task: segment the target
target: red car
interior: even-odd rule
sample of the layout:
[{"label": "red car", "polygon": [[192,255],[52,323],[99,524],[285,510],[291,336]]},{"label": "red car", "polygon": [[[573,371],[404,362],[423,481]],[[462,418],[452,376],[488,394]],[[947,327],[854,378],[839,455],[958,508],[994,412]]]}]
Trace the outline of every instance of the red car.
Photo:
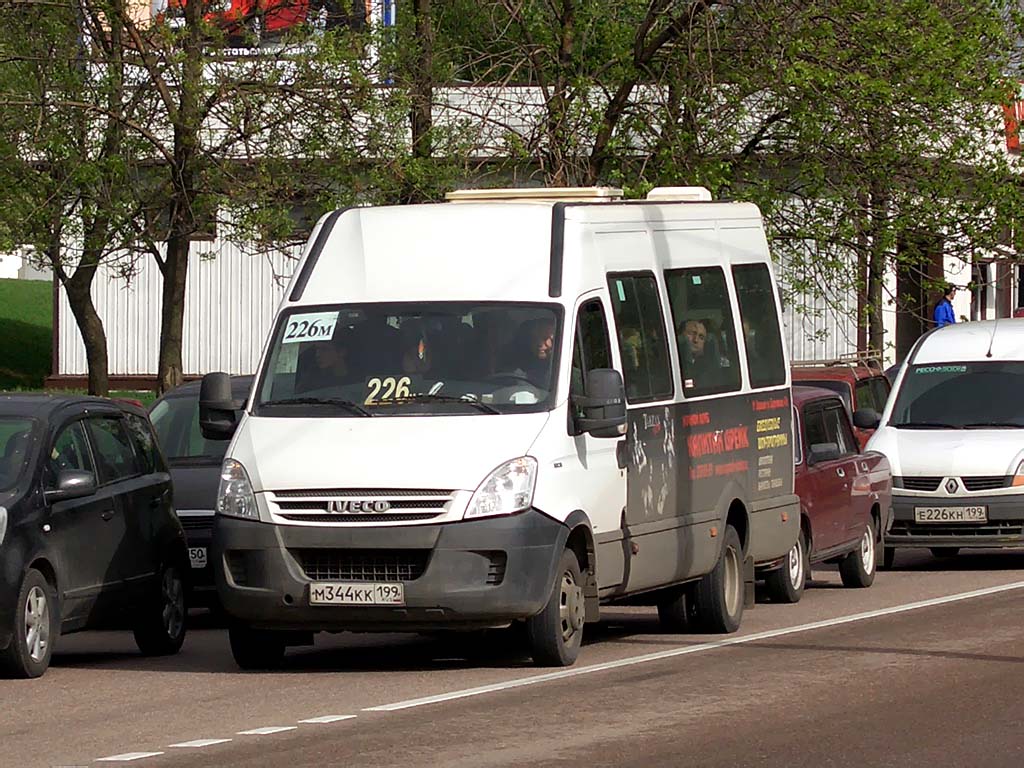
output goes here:
[{"label": "red car", "polygon": [[881,531],[891,518],[892,480],[888,461],[882,454],[871,452],[863,453],[857,443],[844,402],[833,392],[819,388],[793,386],[796,475],[796,491],[801,501],[801,536],[781,566],[764,574],[769,596],[776,602],[795,603],[801,598],[812,564],[820,562],[838,563],[843,584],[848,587],[869,587],[874,581]]},{"label": "red car", "polygon": [[[326,28],[338,26],[350,26],[361,29],[366,22],[370,10],[365,0],[215,0],[205,3],[205,21],[223,31],[229,39],[237,42],[249,38],[248,42],[258,42],[264,37],[287,31],[305,23]],[[187,0],[154,0],[157,19],[170,24],[181,24]]]},{"label": "red car", "polygon": [[[864,448],[874,429],[864,426],[878,421],[869,417],[871,411],[880,416],[883,411],[891,389],[890,381],[885,375],[880,362],[861,356],[854,355],[830,361],[794,361],[791,369],[794,386],[811,386],[827,389],[840,396],[854,422],[853,427],[860,449]],[[853,415],[859,410],[865,413],[859,418]]]}]

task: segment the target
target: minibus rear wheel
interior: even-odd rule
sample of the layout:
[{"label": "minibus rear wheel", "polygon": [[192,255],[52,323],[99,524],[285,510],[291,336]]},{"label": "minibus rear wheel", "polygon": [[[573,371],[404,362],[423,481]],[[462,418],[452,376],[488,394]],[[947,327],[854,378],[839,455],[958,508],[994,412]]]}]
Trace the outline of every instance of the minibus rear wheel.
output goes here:
[{"label": "minibus rear wheel", "polygon": [[585,615],[585,602],[581,572],[577,557],[572,550],[567,549],[561,554],[548,602],[542,611],[526,621],[528,645],[535,664],[539,666],[570,666],[576,661],[581,645]]},{"label": "minibus rear wheel", "polygon": [[722,552],[714,569],[698,582],[694,591],[694,616],[696,625],[700,631],[711,633],[733,633],[739,629],[744,609],[744,580],[743,569],[744,555],[740,538],[735,528],[727,524],[724,531]]}]

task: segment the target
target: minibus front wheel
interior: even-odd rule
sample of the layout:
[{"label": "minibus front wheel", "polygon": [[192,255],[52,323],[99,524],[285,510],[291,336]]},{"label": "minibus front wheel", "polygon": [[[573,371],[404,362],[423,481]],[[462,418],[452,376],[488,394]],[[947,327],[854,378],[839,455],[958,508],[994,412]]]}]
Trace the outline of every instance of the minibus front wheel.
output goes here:
[{"label": "minibus front wheel", "polygon": [[537,666],[570,666],[576,661],[580,649],[585,618],[585,601],[581,571],[576,554],[567,548],[562,554],[557,567],[550,597],[543,610],[526,621],[529,650]]}]

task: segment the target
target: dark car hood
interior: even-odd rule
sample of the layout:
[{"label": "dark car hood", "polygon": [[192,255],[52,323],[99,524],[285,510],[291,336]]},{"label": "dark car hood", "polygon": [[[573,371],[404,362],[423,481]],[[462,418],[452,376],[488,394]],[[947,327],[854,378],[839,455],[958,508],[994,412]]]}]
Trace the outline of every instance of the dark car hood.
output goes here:
[{"label": "dark car hood", "polygon": [[203,510],[212,513],[215,507],[221,467],[220,463],[191,463],[176,462],[171,460],[170,467],[174,490],[174,504],[177,511]]}]

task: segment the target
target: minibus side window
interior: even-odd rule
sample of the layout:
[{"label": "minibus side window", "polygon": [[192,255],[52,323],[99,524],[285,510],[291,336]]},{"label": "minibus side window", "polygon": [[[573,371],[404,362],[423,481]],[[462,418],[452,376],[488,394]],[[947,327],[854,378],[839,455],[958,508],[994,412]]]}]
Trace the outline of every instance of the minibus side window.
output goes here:
[{"label": "minibus side window", "polygon": [[599,300],[589,301],[580,308],[575,331],[570,386],[570,392],[574,395],[585,395],[585,386],[586,374],[595,369],[602,368],[612,368],[610,342],[604,310]]},{"label": "minibus side window", "polygon": [[751,388],[757,388],[784,384],[786,380],[786,370],[778,319],[776,296],[770,273],[766,264],[734,265],[733,273],[744,336]]},{"label": "minibus side window", "polygon": [[627,400],[632,403],[672,398],[673,384],[663,317],[657,284],[653,274],[609,274],[609,285],[622,363]]},{"label": "minibus side window", "polygon": [[732,309],[724,272],[719,266],[698,268],[666,271],[665,277],[674,326],[681,370],[684,396],[691,397],[740,390],[741,377]]}]

